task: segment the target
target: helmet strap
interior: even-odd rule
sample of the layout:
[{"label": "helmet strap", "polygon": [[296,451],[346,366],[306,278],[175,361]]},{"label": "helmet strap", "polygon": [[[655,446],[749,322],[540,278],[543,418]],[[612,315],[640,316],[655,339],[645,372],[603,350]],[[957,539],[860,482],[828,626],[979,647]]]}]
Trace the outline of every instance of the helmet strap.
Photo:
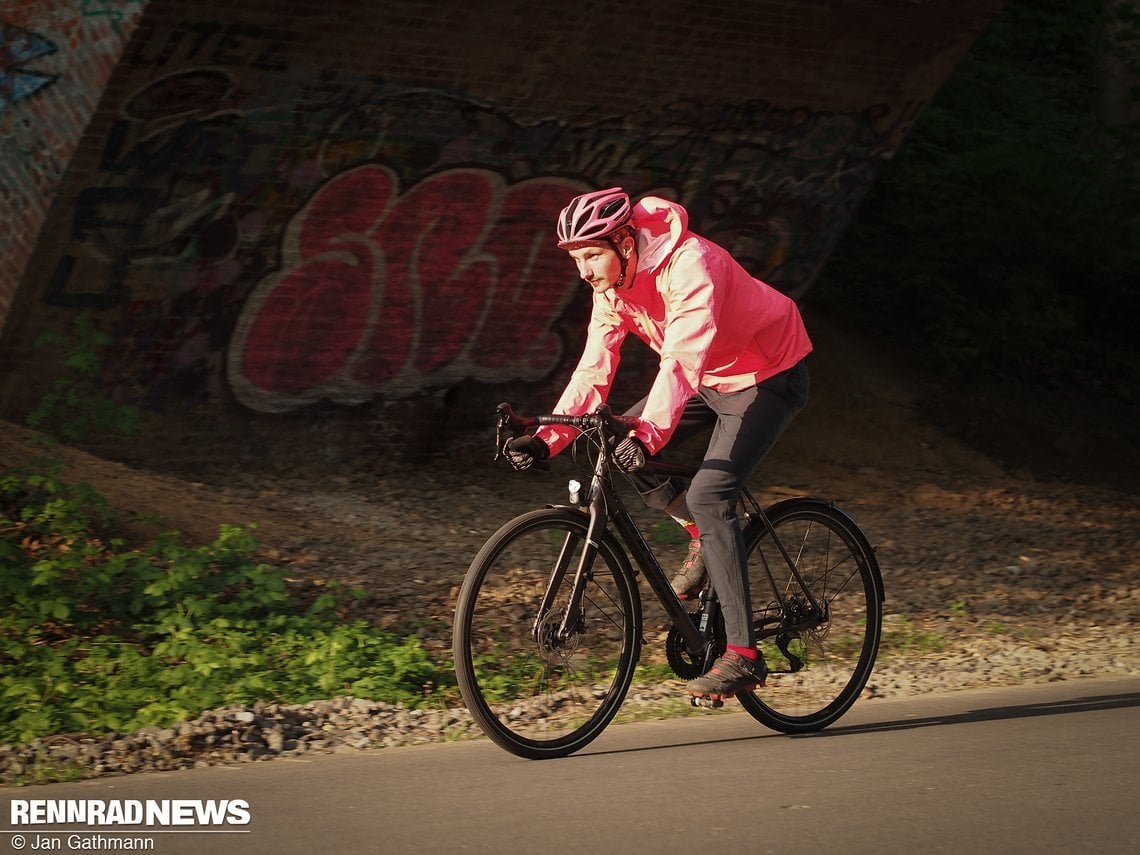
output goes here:
[{"label": "helmet strap", "polygon": [[625,282],[629,261],[629,257],[622,253],[615,240],[610,235],[605,238],[618,256],[621,261],[622,267],[620,276],[614,286],[615,290],[622,288]]}]

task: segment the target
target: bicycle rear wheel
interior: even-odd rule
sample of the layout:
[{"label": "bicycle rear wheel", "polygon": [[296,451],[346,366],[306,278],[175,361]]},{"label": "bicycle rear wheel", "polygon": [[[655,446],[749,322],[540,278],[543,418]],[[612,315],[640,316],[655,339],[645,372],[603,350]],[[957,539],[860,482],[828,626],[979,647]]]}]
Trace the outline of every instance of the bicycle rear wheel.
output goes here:
[{"label": "bicycle rear wheel", "polygon": [[[758,640],[771,670],[766,686],[737,696],[747,711],[762,724],[787,734],[819,730],[837,721],[855,702],[872,672],[881,636],[883,591],[881,577],[873,549],[857,524],[841,510],[819,499],[787,499],[766,512],[781,543],[820,607],[817,613],[794,578],[783,555],[762,521],[755,522],[746,533],[750,582]],[[771,596],[773,582],[781,598]]]},{"label": "bicycle rear wheel", "polygon": [[[569,633],[560,633],[586,537],[588,518],[581,512],[567,508],[547,508],[519,516],[493,535],[473,560],[459,593],[453,635],[453,651],[458,683],[466,705],[485,733],[501,747],[519,756],[534,759],[561,757],[578,750],[597,737],[617,712],[631,682],[640,650],[640,600],[625,556],[608,537],[603,539],[588,575],[580,606],[568,623]],[[549,609],[541,605],[552,578],[559,577]]]}]

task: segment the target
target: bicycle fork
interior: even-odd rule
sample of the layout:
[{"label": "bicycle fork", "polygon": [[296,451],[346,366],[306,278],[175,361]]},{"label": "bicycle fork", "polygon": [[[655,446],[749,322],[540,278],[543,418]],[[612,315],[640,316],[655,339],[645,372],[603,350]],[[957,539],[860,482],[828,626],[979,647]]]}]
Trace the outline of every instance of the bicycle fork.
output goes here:
[{"label": "bicycle fork", "polygon": [[[581,603],[585,586],[592,573],[593,564],[599,549],[599,535],[605,526],[604,514],[597,503],[591,503],[585,540],[575,573],[569,599],[557,628],[557,641],[565,641],[581,628]],[[532,634],[536,642],[542,643],[542,627],[546,622],[546,617],[552,609],[558,592],[581,539],[579,535],[568,531],[552,571],[532,628]]]}]

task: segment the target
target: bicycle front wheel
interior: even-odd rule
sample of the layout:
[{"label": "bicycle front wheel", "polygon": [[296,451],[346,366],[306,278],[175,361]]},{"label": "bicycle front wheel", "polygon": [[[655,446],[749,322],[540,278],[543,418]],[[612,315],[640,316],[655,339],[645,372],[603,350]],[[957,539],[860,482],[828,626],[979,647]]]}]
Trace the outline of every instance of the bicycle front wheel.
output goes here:
[{"label": "bicycle front wheel", "polygon": [[[747,711],[761,723],[783,733],[799,733],[819,730],[837,721],[855,702],[872,672],[881,636],[883,591],[881,576],[873,550],[863,532],[850,517],[832,505],[817,499],[804,498],[782,501],[767,512],[777,538],[758,520],[746,533],[750,582],[757,637],[771,671],[766,686],[737,696]],[[789,562],[795,566],[811,594],[810,599],[791,571]]]},{"label": "bicycle front wheel", "polygon": [[485,733],[498,745],[519,756],[534,759],[561,757],[578,750],[597,737],[617,712],[632,680],[640,649],[640,600],[625,556],[610,538],[604,538],[590,567],[585,569],[581,600],[575,608],[569,605],[586,538],[588,518],[571,508],[547,508],[519,516],[493,535],[473,560],[459,593],[453,635],[453,651],[458,683],[466,705]]}]

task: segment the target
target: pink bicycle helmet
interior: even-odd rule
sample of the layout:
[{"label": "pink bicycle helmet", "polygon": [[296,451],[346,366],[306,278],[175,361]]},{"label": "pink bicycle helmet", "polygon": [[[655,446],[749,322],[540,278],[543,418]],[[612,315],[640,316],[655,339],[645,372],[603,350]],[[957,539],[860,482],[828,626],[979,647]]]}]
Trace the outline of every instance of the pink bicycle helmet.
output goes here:
[{"label": "pink bicycle helmet", "polygon": [[571,250],[593,245],[612,246],[611,234],[629,223],[632,215],[631,199],[619,186],[608,189],[586,193],[575,198],[564,208],[559,216],[557,226],[558,248],[565,250]]}]

